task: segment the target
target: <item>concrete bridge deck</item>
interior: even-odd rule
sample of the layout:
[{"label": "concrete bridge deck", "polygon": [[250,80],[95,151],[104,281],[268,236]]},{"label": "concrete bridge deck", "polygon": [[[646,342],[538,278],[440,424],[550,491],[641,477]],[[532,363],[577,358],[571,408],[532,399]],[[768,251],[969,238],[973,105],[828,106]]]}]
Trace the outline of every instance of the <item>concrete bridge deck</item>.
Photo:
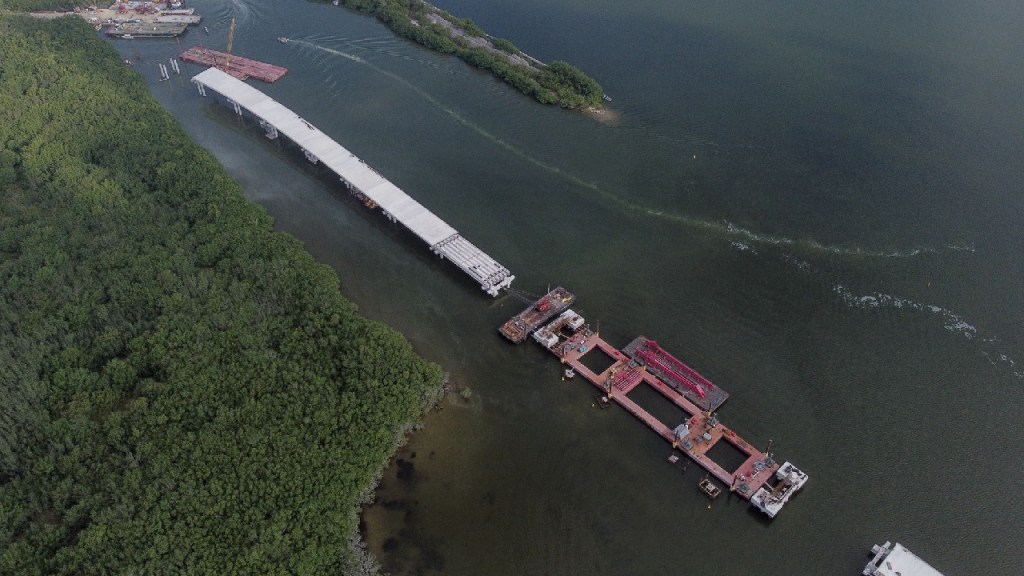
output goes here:
[{"label": "concrete bridge deck", "polygon": [[239,115],[246,111],[258,120],[270,139],[283,135],[300,146],[307,158],[314,163],[321,162],[341,178],[348,187],[375,202],[389,219],[400,223],[429,245],[431,251],[450,261],[479,283],[482,289],[492,296],[497,296],[501,289],[509,288],[514,278],[510,271],[467,240],[455,229],[423,206],[331,138],[294,112],[255,88],[216,68],[210,68],[191,78],[203,96],[207,88],[225,97]]}]

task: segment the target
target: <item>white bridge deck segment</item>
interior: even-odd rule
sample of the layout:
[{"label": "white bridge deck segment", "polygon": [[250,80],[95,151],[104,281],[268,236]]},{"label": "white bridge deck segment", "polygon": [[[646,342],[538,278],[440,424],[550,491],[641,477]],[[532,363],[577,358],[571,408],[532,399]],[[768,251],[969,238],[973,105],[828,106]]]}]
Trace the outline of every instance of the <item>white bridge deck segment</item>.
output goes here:
[{"label": "white bridge deck segment", "polygon": [[451,226],[420,204],[357,157],[297,114],[255,88],[215,68],[210,68],[191,78],[204,96],[207,88],[224,96],[240,115],[243,108],[259,120],[264,128],[284,135],[301,147],[309,160],[321,162],[339,176],[347,185],[376,203],[388,217],[399,222],[428,244],[433,252],[449,260],[477,281],[488,294],[496,297],[502,288],[509,288],[514,278],[510,271],[464,238]]}]

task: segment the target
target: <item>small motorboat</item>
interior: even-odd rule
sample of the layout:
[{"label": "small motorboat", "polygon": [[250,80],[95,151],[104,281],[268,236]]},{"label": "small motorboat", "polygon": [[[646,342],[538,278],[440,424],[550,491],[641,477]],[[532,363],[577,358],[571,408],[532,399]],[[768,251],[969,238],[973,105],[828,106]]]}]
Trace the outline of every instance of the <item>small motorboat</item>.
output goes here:
[{"label": "small motorboat", "polygon": [[718,497],[721,492],[721,488],[717,487],[707,476],[699,482],[698,486],[701,492],[703,492],[708,498],[712,500]]},{"label": "small motorboat", "polygon": [[281,36],[283,37],[278,37],[277,40],[282,43],[285,44],[289,42],[289,39],[286,37]]}]

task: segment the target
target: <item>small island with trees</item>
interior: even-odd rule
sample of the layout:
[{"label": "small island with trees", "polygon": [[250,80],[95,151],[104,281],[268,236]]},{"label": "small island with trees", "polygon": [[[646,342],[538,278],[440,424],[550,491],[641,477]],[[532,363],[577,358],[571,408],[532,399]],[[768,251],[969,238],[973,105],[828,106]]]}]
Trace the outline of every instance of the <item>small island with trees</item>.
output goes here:
[{"label": "small island with trees", "polygon": [[443,54],[453,54],[471,65],[486,70],[523,93],[544,104],[554,104],[571,109],[601,108],[605,93],[598,83],[575,66],[562,61],[554,61],[546,64],[522,52],[510,41],[488,35],[471,20],[459,18],[422,0],[339,0],[343,6],[373,15],[397,34]]}]

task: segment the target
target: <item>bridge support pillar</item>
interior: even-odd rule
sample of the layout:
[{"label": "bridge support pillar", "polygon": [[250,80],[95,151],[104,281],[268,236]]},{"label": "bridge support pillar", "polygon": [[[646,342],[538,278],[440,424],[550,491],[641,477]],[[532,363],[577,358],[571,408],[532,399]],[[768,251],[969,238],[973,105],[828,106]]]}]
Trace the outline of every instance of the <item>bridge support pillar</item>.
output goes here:
[{"label": "bridge support pillar", "polygon": [[273,140],[278,138],[279,134],[276,128],[271,124],[260,118],[260,126],[265,132],[266,138]]},{"label": "bridge support pillar", "polygon": [[234,110],[237,115],[242,116],[242,112],[241,108],[238,103],[230,99],[226,100],[232,105]]},{"label": "bridge support pillar", "polygon": [[318,158],[312,153],[305,149],[302,149],[303,153],[307,160],[312,163],[315,164],[318,162]]},{"label": "bridge support pillar", "polygon": [[205,97],[206,96],[205,87],[201,82],[195,82],[196,85],[199,92],[201,96]]}]

